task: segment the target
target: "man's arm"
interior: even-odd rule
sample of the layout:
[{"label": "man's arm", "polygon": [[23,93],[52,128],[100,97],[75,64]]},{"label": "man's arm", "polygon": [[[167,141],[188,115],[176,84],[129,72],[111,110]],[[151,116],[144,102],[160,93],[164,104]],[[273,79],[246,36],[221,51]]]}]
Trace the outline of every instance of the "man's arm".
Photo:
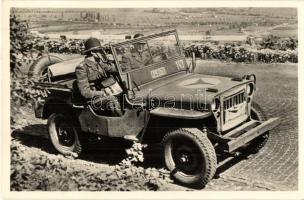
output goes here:
[{"label": "man's arm", "polygon": [[75,72],[77,80],[77,84],[80,92],[83,97],[87,99],[90,99],[96,96],[101,96],[103,95],[101,91],[95,91],[90,88],[90,83],[89,85],[87,70],[86,70],[84,65],[82,64],[80,64],[80,65],[76,67]]},{"label": "man's arm", "polygon": [[113,64],[109,64],[103,63],[102,64],[106,72],[110,72],[111,73],[116,72],[116,68]]},{"label": "man's arm", "polygon": [[121,67],[122,71],[129,71],[131,69],[131,65],[130,58],[129,58],[125,55],[123,55],[122,58],[121,63]]},{"label": "man's arm", "polygon": [[153,61],[151,56],[149,52],[145,52],[144,55],[144,61],[143,61],[145,66],[151,64]]}]

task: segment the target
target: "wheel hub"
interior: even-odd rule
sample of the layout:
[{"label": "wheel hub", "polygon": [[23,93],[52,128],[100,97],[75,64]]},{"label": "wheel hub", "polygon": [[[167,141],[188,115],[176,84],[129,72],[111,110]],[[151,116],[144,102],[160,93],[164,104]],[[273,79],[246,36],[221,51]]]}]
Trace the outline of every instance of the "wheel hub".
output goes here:
[{"label": "wheel hub", "polygon": [[58,129],[57,136],[58,134],[58,139],[61,144],[65,146],[72,146],[74,142],[75,138],[73,130],[68,126],[69,125],[65,123],[61,123],[60,125],[59,123]]},{"label": "wheel hub", "polygon": [[179,162],[185,164],[190,162],[189,157],[190,156],[186,154],[182,154],[180,157],[179,161],[181,161]]},{"label": "wheel hub", "polygon": [[197,152],[196,147],[194,147],[192,143],[185,142],[179,143],[181,142],[178,142],[173,145],[173,161],[174,159],[176,163],[178,168],[183,171],[190,174],[194,173],[200,169],[201,168],[200,164],[202,159],[198,156]]}]

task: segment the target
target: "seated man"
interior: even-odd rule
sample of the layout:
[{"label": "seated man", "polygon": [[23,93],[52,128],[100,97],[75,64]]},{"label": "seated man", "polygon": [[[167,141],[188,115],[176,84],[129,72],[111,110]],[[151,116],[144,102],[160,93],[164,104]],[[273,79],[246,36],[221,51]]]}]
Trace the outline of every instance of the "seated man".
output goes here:
[{"label": "seated man", "polygon": [[99,113],[101,112],[112,116],[122,116],[120,105],[116,97],[110,94],[109,88],[104,88],[102,83],[110,78],[108,72],[115,72],[115,67],[107,63],[100,50],[102,48],[99,40],[95,38],[90,38],[85,41],[85,50],[82,52],[86,55],[84,61],[82,62],[76,67],[75,72],[77,80],[77,85],[79,90],[81,94],[87,101],[91,105],[93,109]]},{"label": "seated man", "polygon": [[[134,43],[134,48],[130,49],[129,51],[124,53],[122,56],[121,67],[123,71],[127,71],[145,66],[152,63],[152,59],[150,54],[145,46],[147,45],[146,42],[140,41],[141,42]],[[137,33],[139,34],[135,34],[133,38],[138,38],[143,36],[143,34]]]}]

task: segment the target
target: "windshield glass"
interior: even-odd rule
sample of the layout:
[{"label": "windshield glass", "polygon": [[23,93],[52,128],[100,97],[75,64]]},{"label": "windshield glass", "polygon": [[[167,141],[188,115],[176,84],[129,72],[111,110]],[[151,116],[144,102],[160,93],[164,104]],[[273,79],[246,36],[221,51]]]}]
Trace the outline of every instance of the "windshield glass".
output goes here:
[{"label": "windshield glass", "polygon": [[164,60],[180,55],[179,52],[179,47],[176,40],[175,35],[170,35],[161,37],[158,38],[152,39],[148,41],[152,56],[154,61],[157,62]]},{"label": "windshield glass", "polygon": [[131,70],[140,68],[144,66],[146,66],[152,63],[152,59],[148,46],[146,42],[139,42],[137,43],[133,43],[122,46],[116,48],[116,51],[118,62],[123,72],[127,71],[131,71]]},{"label": "windshield glass", "polygon": [[180,52],[176,37],[173,33],[169,33],[171,34],[164,35],[157,37],[147,38],[139,41],[135,41],[118,46],[114,48],[115,52],[116,52],[118,64],[123,72],[127,72],[147,66],[158,62],[165,61],[173,57],[180,56]]}]

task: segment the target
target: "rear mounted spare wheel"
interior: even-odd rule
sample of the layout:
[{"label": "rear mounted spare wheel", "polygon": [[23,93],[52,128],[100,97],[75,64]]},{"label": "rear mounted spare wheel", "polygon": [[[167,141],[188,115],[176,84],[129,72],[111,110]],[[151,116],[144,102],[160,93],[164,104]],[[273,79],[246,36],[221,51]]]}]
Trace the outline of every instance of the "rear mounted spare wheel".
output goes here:
[{"label": "rear mounted spare wheel", "polygon": [[214,175],[216,171],[217,165],[217,160],[215,151],[213,146],[206,134],[195,128],[181,128],[168,133],[167,133],[163,140],[164,160],[166,166],[169,170],[174,179],[184,185],[201,188],[207,184],[211,180]]},{"label": "rear mounted spare wheel", "polygon": [[37,79],[42,80],[42,81],[47,79],[47,70],[49,66],[63,61],[64,60],[56,56],[51,55],[47,55],[39,58],[30,66],[28,73],[28,77]]}]

